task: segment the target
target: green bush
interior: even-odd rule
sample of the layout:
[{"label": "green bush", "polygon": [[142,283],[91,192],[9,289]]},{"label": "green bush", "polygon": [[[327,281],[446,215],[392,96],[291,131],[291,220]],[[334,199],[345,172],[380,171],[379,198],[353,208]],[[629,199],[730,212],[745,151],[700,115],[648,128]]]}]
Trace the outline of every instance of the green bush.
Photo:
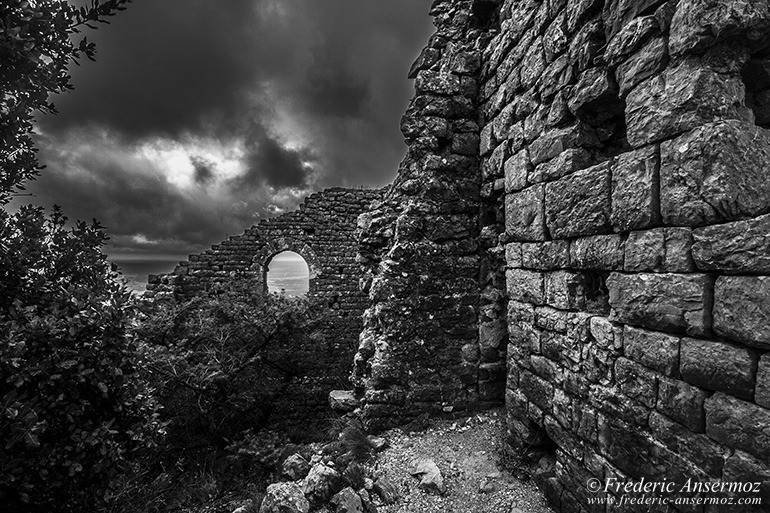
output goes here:
[{"label": "green bush", "polygon": [[136,330],[137,337],[142,341],[141,350],[148,363],[146,370],[162,405],[164,419],[168,421],[168,441],[170,448],[184,449],[207,445],[224,446],[238,438],[248,429],[259,429],[266,426],[276,406],[285,399],[284,391],[307,372],[294,356],[298,348],[312,344],[320,334],[317,328],[322,319],[310,311],[306,299],[291,299],[277,295],[265,295],[251,283],[246,282],[182,303],[151,302],[147,305],[143,317]]},{"label": "green bush", "polygon": [[109,481],[123,469],[131,453],[152,443],[160,428],[151,391],[140,378],[138,371],[144,365],[128,332],[130,295],[120,283],[100,248],[106,237],[98,224],[76,223],[74,228],[66,228],[66,219],[56,208],[50,217],[39,208],[23,207],[14,216],[0,209],[0,400],[0,441],[0,501],[12,511],[79,511],[107,496]]}]

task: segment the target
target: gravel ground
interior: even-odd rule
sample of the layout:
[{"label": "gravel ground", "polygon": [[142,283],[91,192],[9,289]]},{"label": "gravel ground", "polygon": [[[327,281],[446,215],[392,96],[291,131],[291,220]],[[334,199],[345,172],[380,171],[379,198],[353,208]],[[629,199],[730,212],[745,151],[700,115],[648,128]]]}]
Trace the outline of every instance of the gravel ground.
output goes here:
[{"label": "gravel ground", "polygon": [[[520,481],[498,463],[505,433],[503,410],[491,410],[460,421],[446,420],[433,421],[432,426],[425,431],[405,433],[402,429],[394,429],[383,434],[391,445],[378,455],[371,465],[372,473],[377,476],[384,476],[397,486],[402,498],[395,504],[388,506],[378,504],[378,513],[428,513],[435,512],[460,513],[552,513],[543,496],[533,483]],[[429,494],[418,488],[419,480],[408,473],[409,464],[416,458],[430,458],[438,465],[448,491],[442,496]]]}]

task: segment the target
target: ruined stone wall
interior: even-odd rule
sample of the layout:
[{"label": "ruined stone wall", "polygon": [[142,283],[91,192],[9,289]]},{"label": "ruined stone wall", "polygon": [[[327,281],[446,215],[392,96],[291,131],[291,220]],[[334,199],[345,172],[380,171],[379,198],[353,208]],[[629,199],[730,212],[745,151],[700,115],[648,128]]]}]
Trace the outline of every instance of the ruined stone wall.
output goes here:
[{"label": "ruined stone wall", "polygon": [[[482,184],[478,153],[478,77],[482,52],[497,16],[494,3],[463,1],[435,1],[431,9],[437,30],[409,72],[417,90],[400,125],[409,149],[387,198],[359,219],[360,261],[366,270],[363,284],[372,302],[364,317],[365,324],[355,362],[354,385],[363,402],[363,417],[372,428],[396,424],[425,412],[437,413],[470,410],[503,401],[505,344],[486,345],[479,335],[478,316],[483,305],[491,318],[503,308],[493,300],[483,300],[479,284],[481,262],[486,260],[486,246],[480,234],[502,229],[502,215],[492,214],[492,229],[485,226],[480,190]],[[506,331],[499,320],[495,326],[499,335]],[[488,281],[493,272],[488,270],[482,280]]]},{"label": "ruined stone wall", "polygon": [[375,200],[382,197],[384,190],[331,188],[311,195],[295,211],[261,221],[238,236],[233,236],[201,254],[191,255],[187,261],[181,262],[170,275],[150,276],[147,297],[160,297],[167,295],[183,300],[237,279],[251,280],[255,287],[267,290],[265,280],[268,265],[273,256],[287,249],[300,254],[308,264],[310,275],[308,298],[313,309],[328,311],[328,320],[316,347],[296,348],[296,365],[306,369],[306,375],[284,391],[284,410],[274,415],[285,421],[305,422],[307,416],[328,411],[328,393],[335,388],[345,388],[362,323],[362,314],[368,303],[367,296],[359,290],[360,267],[356,262],[357,243],[354,235],[357,217]]},{"label": "ruined stone wall", "polygon": [[[556,467],[538,479],[557,511],[648,511],[648,507],[589,505],[587,483],[590,478],[693,480],[762,481],[766,509],[770,501],[770,131],[766,130],[770,93],[770,2],[749,0],[506,0],[500,4],[500,28],[483,52],[480,101],[482,169],[504,193],[509,338],[506,401],[511,442],[523,449],[555,449]],[[681,511],[704,511],[702,506]]]}]

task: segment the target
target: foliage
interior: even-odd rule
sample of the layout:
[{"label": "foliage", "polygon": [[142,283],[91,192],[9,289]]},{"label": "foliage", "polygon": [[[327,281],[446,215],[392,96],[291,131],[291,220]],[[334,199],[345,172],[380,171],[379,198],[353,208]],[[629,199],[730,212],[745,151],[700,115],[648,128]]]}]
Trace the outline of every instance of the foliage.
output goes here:
[{"label": "foliage", "polygon": [[6,203],[13,192],[24,188],[23,183],[39,174],[40,168],[32,138],[34,112],[56,112],[55,107],[49,100],[49,96],[72,88],[68,65],[85,57],[93,60],[96,50],[95,45],[84,38],[75,41],[75,36],[84,27],[94,28],[94,23],[107,23],[106,18],[123,9],[132,0],[92,0],[88,7],[75,8],[64,0],[7,0],[0,3],[0,177],[0,204]]},{"label": "foliage", "polygon": [[304,376],[305,370],[295,357],[299,347],[312,347],[320,334],[316,328],[324,320],[310,311],[306,300],[273,295],[266,296],[248,282],[179,304],[156,302],[149,305],[135,332],[142,342],[142,350],[150,363],[146,368],[156,389],[168,423],[169,443],[177,448],[190,448],[200,444],[225,444],[241,436],[244,431],[251,428],[258,429],[267,425],[276,406],[284,399],[283,395],[296,379]]},{"label": "foliage", "polygon": [[155,405],[137,370],[145,364],[137,358],[135,345],[127,332],[129,317],[128,303],[130,295],[118,281],[100,248],[106,237],[98,223],[79,222],[67,229],[66,219],[57,208],[49,217],[40,208],[23,207],[14,216],[0,209],[0,417],[0,439],[4,444],[0,453],[0,502],[27,511],[65,511],[91,503],[94,497],[103,497],[107,482],[124,467],[127,456],[138,449],[152,444],[152,434],[159,431]]}]

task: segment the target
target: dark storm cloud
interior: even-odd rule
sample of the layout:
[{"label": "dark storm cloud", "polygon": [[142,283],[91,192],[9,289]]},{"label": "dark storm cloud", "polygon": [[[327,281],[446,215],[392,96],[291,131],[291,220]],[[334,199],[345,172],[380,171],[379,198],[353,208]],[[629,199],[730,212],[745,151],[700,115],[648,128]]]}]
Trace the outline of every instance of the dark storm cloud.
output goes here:
[{"label": "dark storm cloud", "polygon": [[[295,207],[302,194],[327,186],[380,186],[391,181],[405,150],[397,125],[413,88],[405,73],[432,31],[427,13],[431,0],[230,0],[222,3],[205,0],[135,0],[128,9],[88,36],[98,44],[97,62],[73,68],[74,92],[53,98],[61,114],[42,119],[42,158],[49,167],[34,188],[44,201],[71,205],[70,217],[102,219],[116,239],[128,243],[138,233],[155,240],[176,241],[182,246],[206,245],[249,226],[256,217]],[[197,196],[162,178],[167,172],[157,161],[139,161],[129,149],[155,141],[185,141]],[[190,141],[215,141],[223,147],[242,146],[240,174],[217,177],[223,171],[207,152],[197,150]],[[109,141],[96,148],[89,146],[88,130],[93,134],[107,132]]]},{"label": "dark storm cloud", "polygon": [[281,143],[269,135],[265,127],[257,122],[253,122],[247,132],[245,139],[247,152],[244,161],[246,165],[246,172],[232,180],[232,185],[237,189],[253,190],[266,184],[278,188],[292,187],[297,188],[307,185],[309,175],[312,171],[310,163],[313,159],[312,153],[306,149],[297,150],[284,147]]},{"label": "dark storm cloud", "polygon": [[214,179],[214,173],[215,163],[204,157],[192,155],[189,158],[194,170],[194,181],[200,185],[206,185]]}]

